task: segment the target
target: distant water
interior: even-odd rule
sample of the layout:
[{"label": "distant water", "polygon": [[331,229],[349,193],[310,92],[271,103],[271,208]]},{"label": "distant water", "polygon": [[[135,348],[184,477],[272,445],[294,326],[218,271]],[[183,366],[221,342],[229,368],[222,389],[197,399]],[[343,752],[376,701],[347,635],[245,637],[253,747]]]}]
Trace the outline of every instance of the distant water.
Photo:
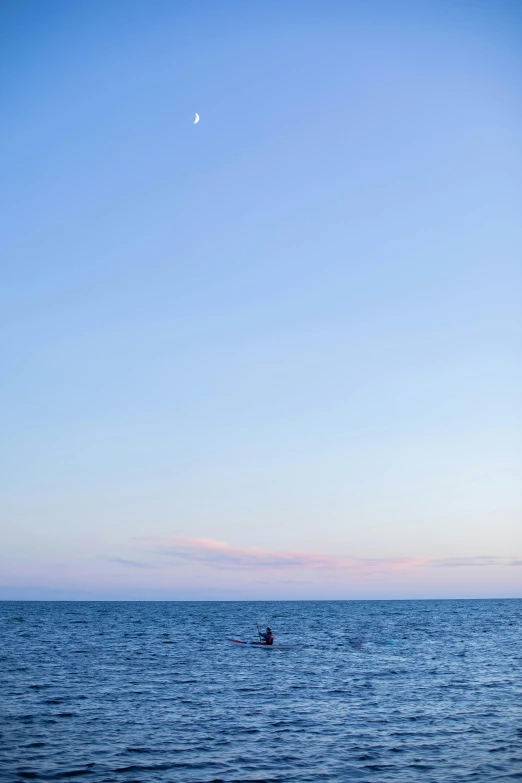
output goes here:
[{"label": "distant water", "polygon": [[[89,782],[278,783],[328,781],[332,783],[443,783],[522,780],[522,600],[518,600],[450,601],[205,603],[0,602],[0,781],[57,780],[77,777]],[[224,637],[255,638],[255,620],[270,625],[280,643],[308,639],[309,646],[288,650],[248,648],[227,644]]]}]

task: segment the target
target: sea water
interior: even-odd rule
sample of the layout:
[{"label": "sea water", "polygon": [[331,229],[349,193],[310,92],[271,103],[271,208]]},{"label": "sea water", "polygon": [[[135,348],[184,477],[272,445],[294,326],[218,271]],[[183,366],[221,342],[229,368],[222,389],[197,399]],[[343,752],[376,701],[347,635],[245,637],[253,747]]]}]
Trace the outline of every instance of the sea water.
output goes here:
[{"label": "sea water", "polygon": [[[85,783],[179,781],[185,783],[282,782],[447,783],[522,780],[522,600],[457,600],[453,601],[220,602],[0,602],[0,777],[1,781],[58,780],[79,776]],[[271,627],[278,642],[307,644],[292,649],[260,648],[228,644],[225,637],[256,639],[256,621]]]}]

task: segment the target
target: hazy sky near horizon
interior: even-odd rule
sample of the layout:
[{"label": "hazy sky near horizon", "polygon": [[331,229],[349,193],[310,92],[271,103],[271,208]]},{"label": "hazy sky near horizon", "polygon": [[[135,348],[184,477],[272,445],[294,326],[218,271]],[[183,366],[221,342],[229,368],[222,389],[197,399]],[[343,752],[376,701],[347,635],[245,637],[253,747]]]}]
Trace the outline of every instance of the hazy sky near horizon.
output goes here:
[{"label": "hazy sky near horizon", "polygon": [[0,390],[0,598],[381,598],[522,596],[521,260],[522,256],[522,9],[516,1],[269,2],[14,2],[0,8],[0,211],[0,349],[3,363]]}]

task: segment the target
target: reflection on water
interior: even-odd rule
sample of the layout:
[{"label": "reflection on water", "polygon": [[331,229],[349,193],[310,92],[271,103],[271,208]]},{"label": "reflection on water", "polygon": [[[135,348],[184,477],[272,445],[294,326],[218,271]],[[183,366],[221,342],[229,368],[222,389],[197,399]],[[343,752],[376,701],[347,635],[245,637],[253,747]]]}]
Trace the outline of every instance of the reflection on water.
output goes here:
[{"label": "reflection on water", "polygon": [[[0,781],[49,780],[79,776],[86,781],[215,783],[312,781],[382,783],[441,783],[511,781],[522,777],[522,601],[518,600],[475,601],[136,603],[70,602],[0,602],[0,684],[2,720],[0,738]],[[305,647],[267,650],[225,643],[225,637],[256,638],[255,621],[271,625],[278,642],[308,641]]]}]

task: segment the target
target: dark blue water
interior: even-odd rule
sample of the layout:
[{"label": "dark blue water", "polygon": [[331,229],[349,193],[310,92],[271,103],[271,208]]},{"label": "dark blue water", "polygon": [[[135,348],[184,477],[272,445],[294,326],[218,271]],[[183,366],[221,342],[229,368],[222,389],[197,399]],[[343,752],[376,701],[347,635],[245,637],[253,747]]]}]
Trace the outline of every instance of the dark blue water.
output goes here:
[{"label": "dark blue water", "polygon": [[[493,781],[522,780],[522,600],[482,601],[196,603],[0,602],[0,696],[1,700],[0,773],[1,781],[50,780],[80,776],[86,783],[176,781],[185,783],[317,781],[383,783]],[[279,642],[309,640],[309,646],[288,650],[248,648],[228,644],[223,637],[254,638],[256,620],[271,625]]]}]

